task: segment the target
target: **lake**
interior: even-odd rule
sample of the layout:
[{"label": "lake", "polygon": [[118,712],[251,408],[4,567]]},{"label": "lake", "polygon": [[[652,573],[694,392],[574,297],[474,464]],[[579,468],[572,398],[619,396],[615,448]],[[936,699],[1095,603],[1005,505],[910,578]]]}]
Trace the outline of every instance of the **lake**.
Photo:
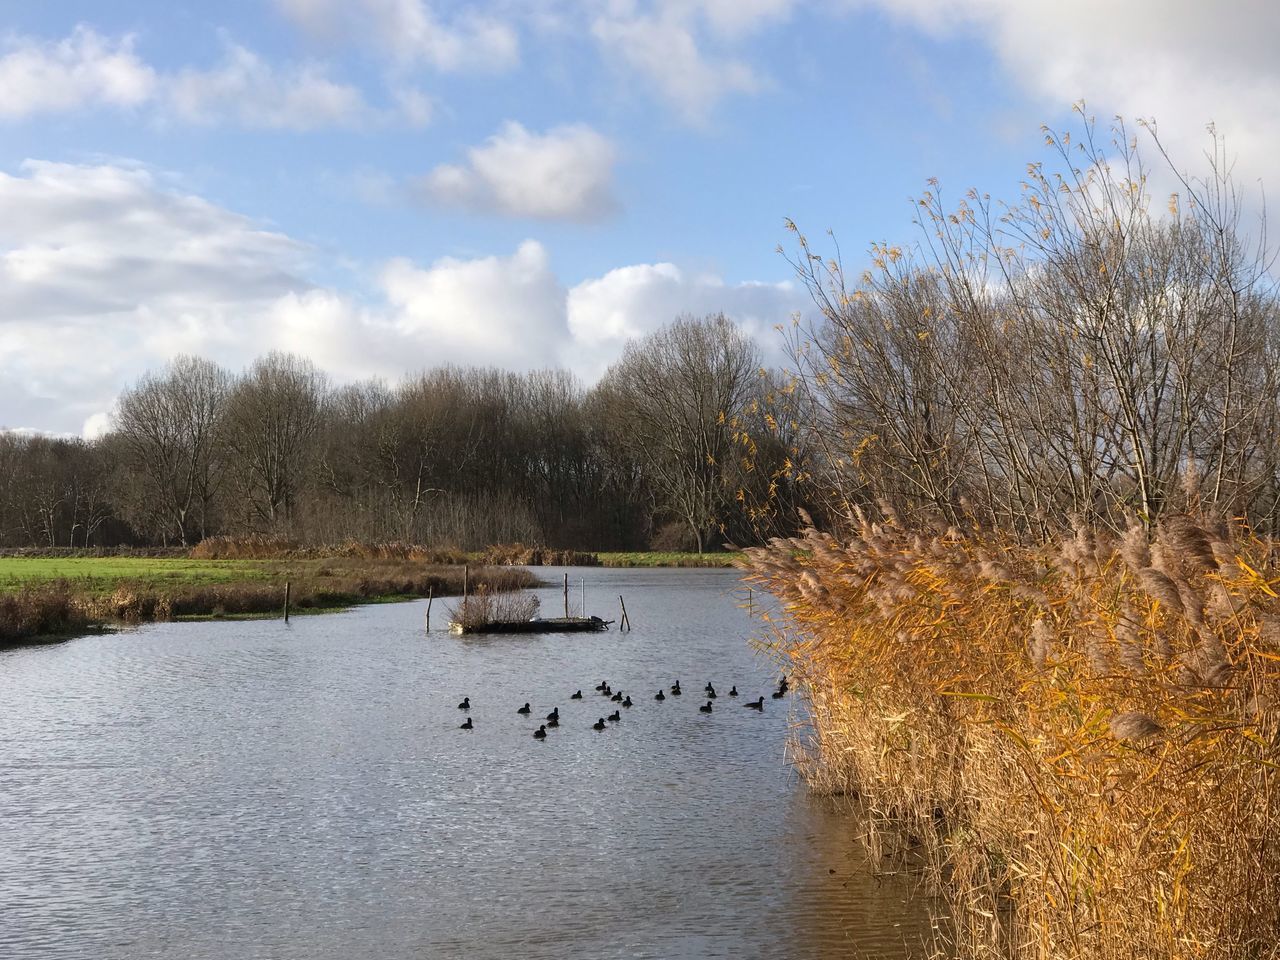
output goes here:
[{"label": "lake", "polygon": [[[780,673],[749,641],[758,627],[739,605],[744,592],[731,570],[570,570],[574,608],[584,578],[588,613],[615,619],[621,593],[635,628],[629,633],[459,638],[445,633],[447,601],[433,604],[431,634],[422,629],[426,601],[366,606],[338,614],[266,621],[158,624],[58,645],[0,651],[0,956],[8,958],[507,958],[902,957],[928,926],[908,881],[873,878],[857,847],[855,818],[809,793],[785,759],[789,728],[803,720],[803,703],[769,697]],[[592,689],[604,679],[636,703],[602,733],[590,727],[618,706]],[[546,616],[563,612],[559,584],[539,590]],[[531,733],[554,706],[562,723],[540,742]],[[698,712],[707,680],[720,692],[711,715]],[[652,695],[679,679],[685,695],[658,703]],[[474,730],[460,731],[462,697],[471,698]],[[740,705],[764,693],[763,715]],[[534,719],[515,714],[529,700]]]}]

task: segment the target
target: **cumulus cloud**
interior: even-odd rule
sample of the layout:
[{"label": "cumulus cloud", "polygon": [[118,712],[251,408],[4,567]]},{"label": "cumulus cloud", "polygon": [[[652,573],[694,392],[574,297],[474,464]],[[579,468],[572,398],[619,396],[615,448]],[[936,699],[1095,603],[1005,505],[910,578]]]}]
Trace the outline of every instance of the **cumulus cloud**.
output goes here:
[{"label": "cumulus cloud", "polygon": [[314,34],[324,37],[356,37],[391,55],[402,67],[423,64],[444,72],[465,71],[484,72],[506,70],[519,61],[519,42],[514,28],[505,20],[480,13],[473,9],[463,11],[448,22],[440,18],[425,0],[276,0],[278,8],[289,18]]},{"label": "cumulus cloud", "polygon": [[683,313],[703,314],[723,310],[767,341],[770,327],[801,307],[799,293],[788,284],[732,284],[665,263],[624,267],[568,288],[557,275],[547,248],[529,239],[509,254],[466,258],[446,257],[424,265],[398,257],[379,266],[369,277],[370,295],[363,299],[310,282],[313,251],[287,236],[176,187],[152,171],[138,167],[27,162],[18,173],[0,176],[0,343],[0,426],[98,434],[119,391],[179,353],[196,353],[236,369],[272,348],[307,354],[341,381],[377,376],[395,379],[405,372],[445,363],[492,364],[517,369],[565,365],[590,379],[600,375],[630,336],[643,335]]},{"label": "cumulus cloud", "polygon": [[482,145],[469,149],[465,165],[439,165],[420,181],[421,191],[436,202],[508,216],[552,220],[591,221],[604,218],[617,209],[612,180],[616,149],[610,140],[586,125],[559,126],[541,134],[530,132],[517,122],[508,122]]},{"label": "cumulus cloud", "polygon": [[11,38],[0,47],[0,119],[22,119],[39,113],[72,111],[99,104],[117,107],[134,107],[150,100],[156,87],[156,73],[133,52],[133,37],[127,35],[114,40],[100,36],[88,26],[76,26],[70,37],[54,42],[43,42],[30,38]]},{"label": "cumulus cloud", "polygon": [[75,112],[98,106],[146,111],[150,117],[202,125],[231,124],[248,128],[304,131],[323,128],[360,127],[398,122],[421,128],[431,120],[434,105],[427,95],[411,85],[394,84],[388,92],[388,105],[373,107],[356,86],[332,79],[326,66],[315,62],[272,64],[245,47],[227,40],[222,62],[210,69],[187,67],[172,73],[159,72],[135,54],[133,37],[106,38],[83,24],[62,41],[46,42],[27,37],[10,38],[0,51],[0,92],[0,121],[19,121],[43,114]]}]

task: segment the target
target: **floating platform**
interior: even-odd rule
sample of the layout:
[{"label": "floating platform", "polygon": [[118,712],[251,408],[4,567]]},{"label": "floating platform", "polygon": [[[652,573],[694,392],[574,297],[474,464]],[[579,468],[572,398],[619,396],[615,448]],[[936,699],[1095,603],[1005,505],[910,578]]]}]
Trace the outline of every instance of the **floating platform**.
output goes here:
[{"label": "floating platform", "polygon": [[465,626],[457,622],[450,622],[450,631],[455,634],[518,634],[596,632],[606,631],[613,622],[593,617],[539,618],[523,621],[494,621]]}]

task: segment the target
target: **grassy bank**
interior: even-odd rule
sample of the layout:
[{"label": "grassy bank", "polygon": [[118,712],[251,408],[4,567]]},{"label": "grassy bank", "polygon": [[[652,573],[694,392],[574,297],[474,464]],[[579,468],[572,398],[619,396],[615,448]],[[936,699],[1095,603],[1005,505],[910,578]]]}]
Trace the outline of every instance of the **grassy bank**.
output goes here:
[{"label": "grassy bank", "polygon": [[[462,591],[464,572],[461,566],[437,566],[409,560],[305,557],[280,560],[205,560],[119,557],[51,558],[0,557],[0,646],[36,641],[82,632],[104,624],[176,619],[278,614],[282,611],[284,584],[289,582],[292,608],[300,612],[340,608],[389,598],[459,595]],[[536,579],[525,570],[480,567],[470,570],[470,585],[499,591],[528,586]]]},{"label": "grassy bank", "polygon": [[605,552],[597,554],[601,565],[607,567],[634,567],[725,568],[734,566],[743,556],[738,553],[712,553],[700,554],[689,552]]},{"label": "grassy bank", "polygon": [[952,534],[934,537],[867,522],[847,544],[818,533],[747,552],[750,577],[785,601],[790,619],[774,641],[811,703],[814,726],[804,766],[814,788],[854,797],[865,815],[871,852],[889,869],[917,869],[950,900],[954,940],[947,955],[977,958],[1118,960],[1274,958],[1280,936],[1280,612],[1280,568],[1273,545],[1246,538],[1223,523],[1183,517],[1164,522],[1154,543],[1137,527],[1121,541],[1087,528],[1054,549],[1041,551]]}]

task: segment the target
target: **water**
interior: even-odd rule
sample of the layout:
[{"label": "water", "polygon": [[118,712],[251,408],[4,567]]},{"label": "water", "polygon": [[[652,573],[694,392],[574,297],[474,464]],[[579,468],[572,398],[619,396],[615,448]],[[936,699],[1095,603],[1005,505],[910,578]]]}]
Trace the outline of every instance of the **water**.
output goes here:
[{"label": "water", "polygon": [[[622,593],[635,627],[631,633],[459,639],[446,634],[441,602],[433,606],[433,634],[422,631],[425,602],[369,606],[339,614],[271,621],[157,625],[61,645],[0,652],[0,958],[177,958],[634,958],[903,956],[903,943],[917,943],[925,921],[906,884],[876,881],[859,857],[849,816],[810,796],[785,762],[784,743],[799,705],[769,698],[777,668],[748,646],[753,627],[729,571],[570,570],[576,606],[578,576],[587,578],[587,612],[614,617]],[[590,724],[618,707],[592,689],[605,678],[637,703],[602,734]],[[530,737],[539,722],[514,713],[528,699],[539,718],[558,704],[562,724],[542,743]],[[711,716],[697,711],[708,679],[720,693]],[[563,607],[559,586],[539,591],[548,616]],[[656,704],[652,694],[679,678],[686,694]],[[460,731],[462,696],[472,700],[475,730]],[[739,704],[766,693],[763,716]]]}]

